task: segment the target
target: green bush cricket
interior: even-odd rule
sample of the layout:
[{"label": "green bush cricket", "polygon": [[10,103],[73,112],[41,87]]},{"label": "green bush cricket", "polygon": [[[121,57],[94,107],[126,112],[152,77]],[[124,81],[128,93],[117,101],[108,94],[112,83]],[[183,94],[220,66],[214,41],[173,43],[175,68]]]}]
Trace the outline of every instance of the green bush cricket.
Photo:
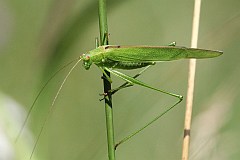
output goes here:
[{"label": "green bush cricket", "polygon": [[[165,94],[169,95],[178,99],[174,104],[164,111],[159,115],[139,129],[122,140],[115,145],[116,150],[117,146],[126,141],[141,131],[161,117],[173,108],[182,101],[183,97],[180,95],[176,94],[163,90],[152,87],[147,84],[136,79],[138,76],[150,66],[162,61],[169,61],[181,59],[194,58],[198,59],[209,58],[213,58],[219,56],[224,52],[220,51],[202,49],[198,49],[182,47],[176,47],[174,42],[167,46],[131,46],[109,45],[100,46],[80,56],[75,64],[68,73],[64,79],[55,97],[49,110],[48,116],[45,120],[37,137],[36,142],[32,151],[31,158],[38,142],[40,136],[43,130],[45,124],[51,112],[55,102],[62,88],[62,87],[72,71],[82,59],[83,63],[83,67],[87,70],[90,69],[91,65],[94,64],[99,67],[109,82],[112,82],[111,78],[106,74],[104,70],[105,70],[127,82],[123,84],[123,85],[104,94],[113,94],[122,89],[130,86],[137,85],[151,89]],[[33,103],[28,113],[23,125],[17,138],[17,140],[22,131],[37,99],[50,80],[60,71],[74,61],[72,61],[60,69],[48,80],[40,91]],[[145,67],[140,73],[132,77],[120,72],[115,70],[116,69],[130,70],[140,68],[142,68]]]}]

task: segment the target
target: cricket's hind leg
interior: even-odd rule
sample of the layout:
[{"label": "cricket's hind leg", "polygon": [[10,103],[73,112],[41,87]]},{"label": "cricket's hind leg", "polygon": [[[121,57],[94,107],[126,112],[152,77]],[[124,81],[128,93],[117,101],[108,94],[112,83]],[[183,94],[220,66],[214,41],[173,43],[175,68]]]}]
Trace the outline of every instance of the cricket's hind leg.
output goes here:
[{"label": "cricket's hind leg", "polygon": [[115,149],[121,144],[125,142],[134,136],[139,133],[146,128],[156,121],[172,109],[183,100],[183,96],[176,94],[160,89],[155,88],[150,86],[149,85],[134,78],[122,73],[115,70],[110,69],[105,67],[104,69],[111,73],[112,74],[126,81],[126,82],[131,84],[134,85],[134,84],[137,85],[153,90],[163,93],[176,98],[178,99],[174,104],[170,106],[162,112],[157,116],[150,121],[148,122],[142,127],[137,130],[131,134],[127,136],[120,141],[115,145]]},{"label": "cricket's hind leg", "polygon": [[[112,95],[121,90],[122,89],[123,89],[133,86],[133,84],[128,82],[126,82],[124,83],[118,87],[113,89],[109,91]],[[152,66],[153,65],[149,65],[146,67],[134,76],[133,77],[133,78],[137,78],[138,77],[144,72]]]}]

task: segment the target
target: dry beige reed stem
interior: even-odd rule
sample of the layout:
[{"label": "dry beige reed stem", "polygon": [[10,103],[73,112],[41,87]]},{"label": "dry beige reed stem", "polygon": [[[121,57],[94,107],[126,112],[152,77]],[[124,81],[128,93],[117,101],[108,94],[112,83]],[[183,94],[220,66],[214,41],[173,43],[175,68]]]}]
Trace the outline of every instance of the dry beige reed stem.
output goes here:
[{"label": "dry beige reed stem", "polygon": [[[182,160],[188,160],[189,151],[190,137],[190,131],[192,112],[193,97],[194,89],[194,84],[196,65],[196,59],[191,59],[189,63],[189,68],[188,83],[188,87],[186,103],[185,119],[184,130],[183,146],[182,153]],[[191,47],[193,48],[197,48],[198,35],[199,25],[200,16],[201,0],[195,0],[194,10],[193,21],[192,32]]]}]

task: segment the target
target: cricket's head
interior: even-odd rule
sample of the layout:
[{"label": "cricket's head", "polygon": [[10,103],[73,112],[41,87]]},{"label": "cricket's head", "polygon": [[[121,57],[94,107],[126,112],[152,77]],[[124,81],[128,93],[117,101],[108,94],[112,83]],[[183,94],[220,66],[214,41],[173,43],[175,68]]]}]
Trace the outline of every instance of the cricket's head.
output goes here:
[{"label": "cricket's head", "polygon": [[84,54],[81,56],[80,57],[83,61],[83,66],[87,71],[89,69],[92,64],[92,62],[89,54]]}]

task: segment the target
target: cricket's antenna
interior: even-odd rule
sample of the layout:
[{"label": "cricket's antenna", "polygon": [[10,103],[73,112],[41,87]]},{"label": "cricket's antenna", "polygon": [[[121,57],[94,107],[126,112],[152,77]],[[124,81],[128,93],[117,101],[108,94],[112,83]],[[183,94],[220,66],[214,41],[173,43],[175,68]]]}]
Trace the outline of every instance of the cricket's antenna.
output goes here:
[{"label": "cricket's antenna", "polygon": [[16,140],[15,138],[15,142],[16,144],[18,140],[22,133],[24,128],[25,128],[27,121],[28,120],[33,108],[34,108],[36,102],[43,91],[52,79],[61,71],[78,59],[74,59],[76,60],[73,60],[70,62],[66,64],[55,72],[47,81],[43,86],[39,92],[38,93],[31,106],[24,121],[18,134],[17,135]]},{"label": "cricket's antenna", "polygon": [[[47,116],[44,121],[41,127],[39,134],[38,133],[37,138],[36,140],[30,156],[30,160],[31,160],[34,152],[37,146],[37,144],[39,140],[45,125],[48,119],[49,119],[52,112],[54,108],[53,108],[57,98],[58,98],[59,94],[62,89],[63,86],[71,73],[78,64],[82,59],[83,58],[78,58],[78,60],[70,70],[66,76],[65,77],[54,98],[48,112]],[[72,60],[71,64],[73,62]]]}]

